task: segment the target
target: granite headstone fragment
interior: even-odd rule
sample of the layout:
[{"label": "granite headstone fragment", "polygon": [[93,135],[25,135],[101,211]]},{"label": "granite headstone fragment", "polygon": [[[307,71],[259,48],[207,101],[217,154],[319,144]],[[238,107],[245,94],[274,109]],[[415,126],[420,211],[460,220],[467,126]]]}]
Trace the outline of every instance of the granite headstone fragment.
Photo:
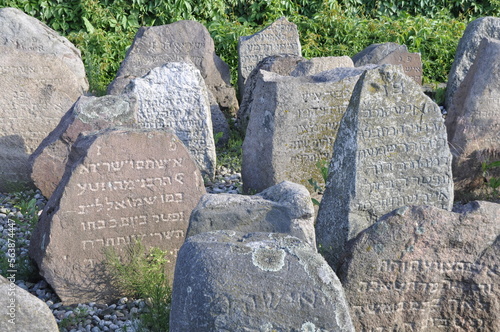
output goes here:
[{"label": "granite headstone fragment", "polygon": [[0,13],[0,32],[3,41],[0,47],[0,90],[2,94],[0,98],[0,108],[2,112],[2,121],[0,121],[0,191],[12,190],[11,185],[17,186],[31,183],[28,157],[57,125],[61,118],[84,91],[88,89],[84,66],[78,50],[70,42],[36,19],[15,8],[1,8]]},{"label": "granite headstone fragment", "polygon": [[[479,46],[474,62],[456,93],[446,121],[450,149],[453,155],[453,173],[456,195],[463,197],[468,194],[482,190],[485,186],[482,167],[483,163],[488,163],[500,160],[500,87],[498,83],[500,79],[500,40],[485,38]],[[500,168],[491,168],[488,172],[490,177],[500,177]]]},{"label": "granite headstone fragment", "polygon": [[453,100],[457,90],[466,76],[475,59],[479,46],[483,38],[487,37],[496,39],[500,39],[500,18],[494,17],[481,17],[468,24],[461,39],[457,47],[453,63],[449,73],[445,99],[445,105],[447,110],[453,106]]},{"label": "granite headstone fragment", "polygon": [[346,242],[371,225],[381,216],[401,206],[416,204],[429,205],[450,210],[453,203],[453,185],[451,169],[451,154],[448,147],[445,126],[439,107],[423,93],[421,87],[401,71],[401,66],[384,65],[377,68],[365,71],[357,83],[348,107],[342,120],[333,149],[326,189],[319,209],[316,227],[317,242],[323,249],[328,262],[336,269],[339,257],[342,253]]},{"label": "granite headstone fragment", "polygon": [[253,233],[249,234],[227,231],[216,231],[196,235],[187,239],[179,252],[179,257],[175,272],[170,319],[170,328],[175,331],[343,331],[354,331],[342,287],[335,274],[322,257],[307,244],[292,236],[274,233]]},{"label": "granite headstone fragment", "polygon": [[229,66],[220,59],[215,53],[214,42],[206,28],[198,22],[182,20],[171,24],[151,27],[140,27],[131,46],[128,50],[125,58],[120,67],[115,79],[108,88],[108,94],[120,94],[125,87],[132,79],[142,77],[155,67],[160,67],[169,62],[186,62],[193,63],[200,71],[208,88],[214,95],[220,108],[234,114],[238,108],[238,103],[235,90],[231,85],[230,71]]},{"label": "granite headstone fragment", "polygon": [[188,225],[189,215],[205,191],[201,174],[185,146],[171,131],[146,129],[110,129],[80,136],[74,144],[64,176],[45,207],[31,239],[29,253],[39,267],[41,274],[52,287],[63,302],[69,304],[96,301],[109,301],[119,295],[109,284],[109,275],[104,266],[104,251],[113,248],[120,257],[125,254],[127,248],[138,239],[147,248],[154,246],[169,252],[171,264],[167,267],[167,276],[172,277],[177,251],[183,243]]},{"label": "granite headstone fragment", "polygon": [[216,156],[209,97],[205,83],[199,71],[194,65],[180,62],[171,62],[153,69],[145,77],[133,79],[124,90],[124,95],[135,102],[136,108],[136,117],[138,126],[145,128],[171,128],[186,146],[199,166],[202,173],[210,178],[215,176]]},{"label": "granite headstone fragment", "polygon": [[421,85],[422,83],[422,61],[419,53],[410,53],[408,50],[406,45],[401,45],[396,43],[388,42],[389,43],[373,44],[354,56],[352,59],[356,67],[370,64],[383,65],[381,64],[402,65],[404,73],[415,80],[415,82]]},{"label": "granite headstone fragment", "polygon": [[245,89],[245,83],[249,75],[261,60],[269,56],[284,54],[302,56],[301,47],[297,26],[293,23],[289,22],[285,17],[282,17],[269,26],[262,30],[250,36],[241,36],[238,43],[238,56],[239,60],[238,69],[238,84],[240,95],[243,96]]},{"label": "granite headstone fragment", "polygon": [[402,207],[384,216],[376,223],[358,235],[349,245],[339,273],[350,307],[352,318],[357,331],[497,331],[500,326],[500,263],[500,205],[489,202],[472,202],[451,212],[428,206]]},{"label": "granite headstone fragment", "polygon": [[250,108],[250,119],[243,145],[242,160],[242,175],[245,192],[259,192],[283,181],[290,181],[304,185],[309,189],[313,189],[307,180],[314,177],[321,185],[323,181],[316,163],[330,160],[332,156],[332,148],[341,118],[347,108],[352,91],[363,70],[359,68],[338,68],[311,76],[298,77],[284,76],[261,70],[253,91],[253,98]]},{"label": "granite headstone fragment", "polygon": [[288,234],[296,237],[310,244],[312,248],[316,249],[314,226],[314,209],[309,192],[304,186],[285,181],[267,189],[257,195],[207,194],[202,197],[196,208],[192,212],[186,237],[206,232],[218,230],[230,230],[247,233],[258,232],[271,232]]},{"label": "granite headstone fragment", "polygon": [[29,158],[32,171],[31,177],[36,187],[41,190],[42,194],[49,199],[63,176],[71,148],[80,133],[96,131],[117,126],[132,126],[135,122],[133,110],[129,100],[121,96],[108,95],[101,97],[92,97],[82,96],[62,118],[59,124],[42,142]]}]

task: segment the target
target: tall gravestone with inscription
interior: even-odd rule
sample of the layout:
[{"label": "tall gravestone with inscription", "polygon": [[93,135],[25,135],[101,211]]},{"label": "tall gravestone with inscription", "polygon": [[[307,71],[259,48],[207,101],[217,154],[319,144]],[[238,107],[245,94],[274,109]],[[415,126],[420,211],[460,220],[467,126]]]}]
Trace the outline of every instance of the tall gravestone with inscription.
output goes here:
[{"label": "tall gravestone with inscription", "polygon": [[187,62],[192,63],[200,70],[208,88],[212,92],[221,108],[235,114],[238,108],[238,103],[235,90],[230,83],[231,79],[229,66],[216,55],[214,42],[206,28],[200,23],[193,21],[179,21],[168,25],[140,28],[120,67],[115,79],[108,88],[108,94],[120,94],[123,89],[132,79],[144,76],[155,67],[160,67],[169,62]]},{"label": "tall gravestone with inscription", "polygon": [[146,128],[171,128],[186,146],[199,166],[203,174],[211,178],[215,176],[216,156],[214,138],[211,118],[209,97],[206,86],[199,70],[191,64],[179,62],[170,62],[160,67],[154,68],[145,77],[133,79],[124,90],[124,94],[136,103],[136,117],[138,126]]},{"label": "tall gravestone with inscription", "polygon": [[109,276],[104,268],[104,251],[112,249],[122,257],[129,245],[138,240],[147,247],[158,247],[171,253],[167,274],[171,278],[178,250],[184,241],[190,213],[205,192],[201,174],[184,145],[171,131],[146,129],[109,129],[87,135],[81,135],[74,144],[64,176],[42,212],[39,222],[32,236],[29,253],[37,264],[43,277],[52,287],[63,302],[68,304],[95,301],[108,301],[119,296],[109,284]]},{"label": "tall gravestone with inscription", "polygon": [[170,330],[175,331],[337,331],[347,332],[354,330],[342,287],[337,277],[321,256],[307,244],[292,236],[274,233],[254,233],[248,234],[231,231],[217,231],[195,235],[188,238],[180,250],[175,272],[170,319]]},{"label": "tall gravestone with inscription", "polygon": [[14,8],[1,8],[0,13],[0,34],[2,38],[0,49],[0,108],[2,112],[2,119],[0,123],[0,190],[10,190],[12,185],[30,183],[29,156],[56,125],[71,106],[88,88],[84,67],[79,51],[67,40],[39,21]]},{"label": "tall gravestone with inscription", "polygon": [[322,183],[320,171],[316,166],[317,162],[330,160],[332,156],[331,146],[334,142],[340,121],[348,105],[352,91],[363,70],[355,68],[338,68],[312,76],[296,77],[284,76],[261,70],[253,91],[254,98],[250,106],[250,117],[242,152],[242,175],[245,192],[259,192],[285,180],[301,184],[311,189],[308,179],[315,178]]},{"label": "tall gravestone with inscription", "polygon": [[240,37],[238,44],[238,56],[239,60],[238,67],[238,84],[240,95],[243,96],[245,89],[245,83],[249,75],[261,60],[269,56],[284,54],[302,56],[301,46],[297,26],[293,23],[289,22],[284,16],[269,26],[253,35]]},{"label": "tall gravestone with inscription", "polygon": [[500,326],[500,257],[500,205],[489,202],[472,202],[457,208],[452,212],[429,206],[417,206],[400,208],[383,217],[376,223],[364,231],[349,244],[344,261],[339,272],[350,306],[352,318],[357,331],[497,331]]},{"label": "tall gravestone with inscription", "polygon": [[[484,38],[478,48],[475,60],[456,93],[446,121],[449,145],[453,156],[453,175],[457,196],[465,196],[474,191],[480,190],[485,187],[482,164],[500,160],[500,111],[499,107],[500,101],[500,87],[498,83],[500,79],[500,40]],[[500,177],[500,168],[493,168],[488,170],[489,176]]]},{"label": "tall gravestone with inscription", "polygon": [[50,197],[63,176],[68,159],[72,146],[80,133],[100,130],[116,126],[131,126],[135,124],[134,109],[130,104],[132,103],[126,98],[121,96],[108,95],[100,97],[90,97],[84,96],[80,97],[70,110],[64,115],[58,125],[42,142],[29,158],[31,169],[31,177],[35,185],[42,193],[45,197],[50,198]]},{"label": "tall gravestone with inscription", "polygon": [[365,72],[356,85],[347,110],[341,122],[333,150],[333,157],[330,164],[326,189],[319,209],[316,226],[317,244],[322,247],[328,261],[335,270],[346,242],[371,225],[381,216],[396,208],[407,205],[424,204],[450,210],[453,203],[453,183],[451,169],[451,154],[448,147],[445,126],[439,107],[423,93],[421,87],[401,71],[400,66],[385,65]]},{"label": "tall gravestone with inscription", "polygon": [[384,64],[401,65],[405,74],[414,79],[418,84],[422,85],[422,66],[421,55],[418,53],[410,53],[408,50],[406,45],[400,45],[396,43],[388,42],[390,43],[377,44],[373,44],[354,56],[352,59],[356,67],[371,64],[381,65]]}]

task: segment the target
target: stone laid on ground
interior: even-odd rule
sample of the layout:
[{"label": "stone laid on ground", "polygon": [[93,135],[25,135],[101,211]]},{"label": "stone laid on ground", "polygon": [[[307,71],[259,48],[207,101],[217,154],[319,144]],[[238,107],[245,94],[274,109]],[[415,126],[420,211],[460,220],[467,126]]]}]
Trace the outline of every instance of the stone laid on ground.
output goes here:
[{"label": "stone laid on ground", "polygon": [[214,95],[221,108],[231,113],[235,113],[239,107],[234,88],[230,84],[230,67],[215,54],[214,42],[206,28],[200,23],[193,21],[179,21],[168,25],[140,28],[120,67],[115,79],[108,88],[108,94],[120,94],[125,87],[132,79],[142,77],[155,67],[160,67],[169,62],[186,62],[193,63],[200,71],[208,88]]},{"label": "stone laid on ground", "polygon": [[208,91],[199,70],[191,64],[179,62],[171,62],[159,67],[155,68],[142,78],[137,78],[131,81],[124,91],[125,95],[136,103],[136,115],[138,126],[146,128],[171,128],[179,138],[186,146],[199,166],[202,173],[210,178],[214,178],[216,163],[216,155]]},{"label": "stone laid on ground", "polygon": [[[478,48],[474,62],[456,93],[446,121],[450,149],[453,155],[453,173],[456,193],[463,195],[484,187],[484,181],[482,167],[482,163],[500,160],[500,109],[498,108],[500,100],[500,88],[498,84],[500,77],[500,40],[485,38]],[[500,168],[489,170],[491,176],[500,177]]]},{"label": "stone laid on ground", "polygon": [[57,186],[63,176],[71,148],[80,133],[96,131],[116,126],[132,126],[135,122],[133,110],[129,100],[121,96],[115,96],[109,95],[101,97],[90,97],[82,96],[62,118],[58,125],[42,142],[29,159],[32,171],[31,177],[37,188],[39,188],[44,196],[49,198]]},{"label": "stone laid on ground", "polygon": [[299,77],[283,76],[267,71],[261,70],[253,91],[253,100],[249,107],[250,119],[242,149],[242,175],[245,192],[259,192],[285,180],[301,184],[312,189],[307,180],[314,177],[321,185],[323,181],[316,163],[329,160],[332,156],[332,148],[340,121],[348,105],[352,91],[363,70],[359,68],[338,68],[313,76]]},{"label": "stone laid on ground", "polygon": [[342,287],[335,274],[320,255],[307,244],[296,238],[285,234],[259,233],[248,234],[231,231],[217,231],[193,236],[187,239],[179,252],[179,257],[175,272],[170,319],[170,329],[174,331],[307,331],[354,331]]},{"label": "stone laid on ground", "polygon": [[0,330],[4,332],[29,332],[33,331],[46,332],[58,332],[59,330],[55,319],[50,309],[43,301],[32,295],[25,290],[19,287],[14,283],[15,279],[15,273],[11,280],[0,275],[0,303],[2,310],[0,310]]},{"label": "stone laid on ground", "polygon": [[453,63],[449,73],[445,99],[445,105],[447,110],[453,106],[453,100],[457,90],[466,76],[475,59],[479,46],[483,38],[487,37],[496,39],[500,39],[500,18],[494,17],[481,17],[468,24],[461,39],[458,44]]},{"label": "stone laid on ground", "polygon": [[171,252],[167,274],[171,277],[176,258],[176,253],[184,241],[189,215],[205,191],[201,174],[184,145],[172,132],[166,130],[124,129],[120,130],[108,130],[82,136],[75,142],[69,159],[70,163],[61,181],[45,207],[31,239],[30,254],[37,264],[42,275],[66,304],[96,301],[106,302],[118,296],[108,284],[109,275],[103,269],[104,250],[113,249],[120,255],[138,239],[147,247],[154,246]]},{"label": "stone laid on ground", "polygon": [[408,50],[406,45],[401,45],[396,43],[388,42],[389,43],[376,44],[372,44],[359,53],[352,57],[353,62],[356,67],[370,64],[383,65],[381,64],[401,65],[405,74],[414,79],[416,83],[422,85],[422,78],[423,74],[422,69],[422,62],[420,53],[410,53]]},{"label": "stone laid on ground", "polygon": [[352,318],[357,331],[497,331],[500,324],[500,270],[500,205],[488,202],[472,202],[451,212],[428,206],[417,206],[400,208],[383,217],[349,244],[345,260],[339,273],[350,307]]},{"label": "stone laid on ground", "polygon": [[3,41],[0,47],[0,89],[2,93],[0,100],[0,108],[2,112],[2,120],[0,126],[0,190],[7,191],[12,189],[10,185],[17,186],[31,182],[28,158],[41,142],[56,126],[61,118],[84,91],[88,89],[84,66],[79,51],[70,42],[42,23],[17,9],[3,7],[0,11],[0,32]]},{"label": "stone laid on ground", "polygon": [[269,26],[262,30],[250,36],[243,36],[239,38],[238,47],[238,56],[239,60],[238,69],[238,85],[241,97],[244,95],[245,87],[245,83],[249,75],[261,60],[269,56],[284,54],[302,56],[301,47],[297,26],[293,23],[289,22],[285,17],[282,17]]},{"label": "stone laid on ground", "polygon": [[312,248],[316,249],[314,225],[314,209],[309,192],[304,186],[289,182],[283,182],[265,190],[257,195],[250,196],[246,195],[222,194],[207,194],[203,196],[197,206],[191,214],[186,237],[206,232],[218,230],[229,230],[247,233],[260,232],[282,233],[292,235],[310,244]]},{"label": "stone laid on ground", "polygon": [[439,107],[423,93],[421,87],[403,73],[400,66],[384,65],[377,68],[366,71],[359,80],[354,89],[349,106],[341,122],[333,150],[333,157],[330,164],[326,189],[319,209],[316,227],[318,245],[322,246],[325,256],[333,268],[337,268],[338,260],[343,251],[346,242],[371,225],[381,216],[399,207],[407,205],[428,205],[450,210],[453,203],[453,185],[451,169],[451,155],[448,147],[445,126]]},{"label": "stone laid on ground", "polygon": [[[259,73],[261,69],[278,74],[282,76],[308,76],[317,74],[323,71],[341,67],[354,67],[352,60],[348,56],[336,57],[323,57],[313,58],[308,60],[300,56],[286,55],[275,55],[267,57],[260,61],[254,69],[248,76],[245,85],[245,91],[237,115],[237,125],[242,132],[245,133],[250,117],[250,107],[254,98],[253,92],[258,81],[259,77]],[[259,96],[255,96],[257,99]]]}]

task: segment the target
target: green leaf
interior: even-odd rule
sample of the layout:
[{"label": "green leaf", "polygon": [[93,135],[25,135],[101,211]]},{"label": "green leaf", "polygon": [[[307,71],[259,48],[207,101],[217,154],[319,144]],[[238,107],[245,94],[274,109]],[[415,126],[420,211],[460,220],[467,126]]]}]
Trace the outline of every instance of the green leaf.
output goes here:
[{"label": "green leaf", "polygon": [[82,19],[86,28],[87,32],[91,34],[93,34],[95,32],[95,28],[94,27],[86,17],[82,17]]}]

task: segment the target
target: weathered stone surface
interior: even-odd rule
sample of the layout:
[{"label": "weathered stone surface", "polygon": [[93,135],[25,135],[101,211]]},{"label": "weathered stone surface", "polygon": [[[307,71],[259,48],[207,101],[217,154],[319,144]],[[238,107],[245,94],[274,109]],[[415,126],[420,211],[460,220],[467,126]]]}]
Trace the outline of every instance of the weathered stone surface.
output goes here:
[{"label": "weathered stone surface", "polygon": [[383,217],[351,242],[339,274],[349,303],[353,321],[357,331],[497,331],[500,326],[500,275],[499,271],[500,237],[500,205],[488,202],[472,202],[451,212],[428,206],[403,207]]},{"label": "weathered stone surface", "polygon": [[114,248],[119,255],[124,254],[127,247],[136,240],[141,240],[146,247],[154,246],[172,252],[167,273],[171,276],[176,258],[176,252],[184,241],[189,215],[205,191],[201,175],[185,146],[170,130],[123,129],[119,130],[107,130],[81,136],[74,144],[64,176],[45,207],[30,242],[30,256],[36,261],[41,273],[63,302],[70,304],[95,301],[108,301],[117,295],[107,282],[109,276],[103,268],[104,250]]},{"label": "weathered stone surface", "polygon": [[186,146],[199,166],[201,171],[210,178],[214,178],[216,162],[216,155],[211,116],[209,97],[206,86],[199,70],[191,64],[179,62],[170,62],[160,67],[154,68],[145,77],[133,79],[123,92],[129,99],[134,100],[137,108],[136,115],[138,126],[146,128],[171,128]]},{"label": "weathered stone surface", "polygon": [[491,38],[500,39],[500,18],[492,17],[483,17],[475,20],[467,25],[467,27],[463,35],[458,44],[453,63],[449,73],[445,99],[445,103],[446,109],[451,108],[456,91],[466,76],[475,59],[478,48],[483,38],[487,37]]},{"label": "weathered stone surface", "polygon": [[39,188],[44,196],[49,198],[57,186],[63,176],[71,148],[80,133],[100,130],[116,126],[132,126],[135,122],[133,110],[129,100],[121,96],[115,96],[110,95],[101,97],[92,97],[82,96],[62,118],[58,125],[42,142],[29,158],[30,165],[32,170],[31,177],[37,188]]},{"label": "weathered stone surface", "polygon": [[315,252],[309,245],[292,236],[282,234],[262,233],[249,234],[226,231],[218,231],[201,234],[188,238],[179,252],[179,257],[174,280],[170,327],[174,331],[354,331],[342,287],[335,274],[320,255]]},{"label": "weathered stone surface", "polygon": [[381,64],[402,65],[404,73],[415,80],[415,82],[421,85],[422,83],[422,63],[420,53],[410,53],[408,50],[406,45],[400,45],[396,43],[388,42],[389,43],[373,44],[354,56],[352,59],[356,67],[370,64],[383,65]]},{"label": "weathered stone surface", "polygon": [[253,100],[249,108],[251,114],[242,151],[242,175],[245,192],[259,192],[285,180],[301,184],[311,189],[308,179],[315,178],[319,183],[323,182],[320,171],[316,166],[317,162],[330,160],[332,156],[332,148],[340,121],[348,105],[352,91],[363,70],[358,68],[337,68],[314,76],[298,77],[284,76],[261,70],[253,92]]},{"label": "weathered stone surface", "polygon": [[179,21],[171,24],[151,27],[141,27],[138,32],[122,63],[115,79],[108,88],[108,94],[119,94],[132,79],[144,76],[155,67],[160,67],[169,62],[189,62],[194,64],[200,71],[210,91],[214,94],[220,107],[231,113],[235,113],[239,107],[234,88],[230,84],[231,80],[229,66],[220,59],[215,53],[214,42],[206,28],[200,23],[193,21]]},{"label": "weathered stone surface", "polygon": [[377,68],[366,71],[359,80],[355,88],[348,108],[341,122],[333,150],[333,157],[330,164],[326,189],[319,209],[316,227],[317,240],[330,264],[336,269],[337,263],[347,241],[372,224],[381,216],[401,206],[413,204],[435,206],[446,209],[451,209],[453,202],[453,185],[451,169],[451,155],[447,144],[446,131],[440,109],[422,90],[414,81],[402,72],[400,66],[384,65]]},{"label": "weathered stone surface", "polygon": [[3,7],[0,11],[0,32],[3,41],[0,47],[0,89],[2,93],[0,100],[0,107],[2,111],[2,120],[0,124],[0,190],[11,190],[10,185],[31,183],[28,157],[57,124],[61,118],[82,93],[88,89],[84,68],[79,52],[70,42],[42,23],[17,9]]},{"label": "weathered stone surface", "polygon": [[267,189],[257,195],[252,196],[228,194],[205,194],[191,214],[187,237],[206,232],[218,230],[230,230],[247,233],[256,232],[270,232],[290,234],[308,243],[316,250],[316,246],[314,226],[314,209],[309,192],[304,186],[286,181]]},{"label": "weathered stone surface", "polygon": [[49,307],[41,300],[16,285],[8,279],[0,275],[0,304],[2,309],[0,311],[0,330],[4,332],[30,332],[34,331],[45,332],[58,332],[59,330],[55,319]]},{"label": "weathered stone surface", "polygon": [[317,74],[323,71],[341,67],[354,67],[352,60],[348,56],[338,57],[323,57],[313,58],[308,60],[300,56],[286,55],[275,55],[267,57],[260,61],[254,69],[248,76],[245,85],[245,91],[237,115],[237,126],[245,134],[250,116],[250,107],[254,98],[253,92],[257,83],[259,76],[260,69],[278,74],[282,76],[308,76]]},{"label": "weathered stone surface", "polygon": [[[227,144],[230,137],[230,129],[229,124],[224,114],[217,103],[216,99],[210,91],[208,91],[210,106],[212,125],[212,129],[214,136],[219,138],[214,141],[217,147],[228,145]],[[220,137],[217,135],[222,135]]]},{"label": "weathered stone surface", "polygon": [[238,84],[240,95],[243,96],[246,88],[245,83],[249,75],[261,60],[269,56],[284,54],[302,56],[301,47],[297,26],[293,23],[289,22],[284,16],[266,28],[250,36],[241,36],[238,43],[238,54],[239,58],[238,75]]},{"label": "weathered stone surface", "polygon": [[[498,84],[500,77],[500,40],[485,38],[478,48],[474,63],[471,67],[457,92],[452,106],[446,119],[449,145],[453,156],[453,173],[456,193],[460,196],[482,188],[484,184],[481,163],[500,160],[500,109],[498,108],[500,100],[500,88]],[[489,169],[490,176],[500,177],[500,169]]]}]

